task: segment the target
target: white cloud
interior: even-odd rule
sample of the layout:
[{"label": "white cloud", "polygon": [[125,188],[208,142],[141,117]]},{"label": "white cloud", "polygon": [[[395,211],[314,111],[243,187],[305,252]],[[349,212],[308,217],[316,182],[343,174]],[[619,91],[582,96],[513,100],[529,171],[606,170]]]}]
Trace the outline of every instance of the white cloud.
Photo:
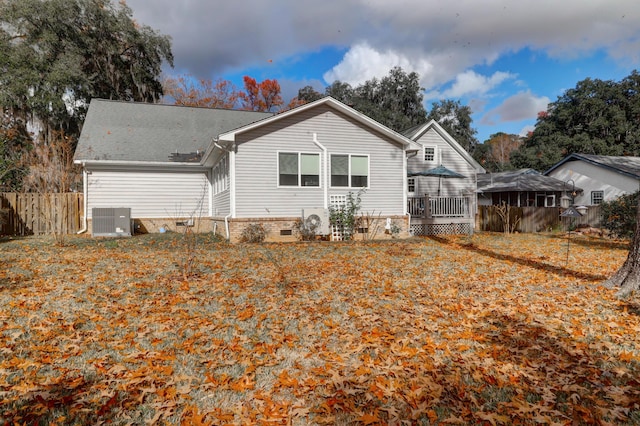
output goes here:
[{"label": "white cloud", "polygon": [[340,64],[327,64],[328,78],[340,78],[357,82],[375,75],[382,77],[394,64],[421,72],[426,88],[439,85],[475,65],[490,64],[502,54],[527,47],[560,58],[574,57],[600,49],[606,50],[615,59],[637,63],[640,34],[640,9],[631,1],[585,0],[540,0],[536,2],[516,2],[505,0],[450,2],[435,0],[405,0],[400,4],[386,0],[275,0],[271,2],[260,0],[240,0],[228,3],[205,0],[191,0],[180,2],[173,0],[127,0],[139,22],[172,36],[177,68],[198,75],[219,75],[229,70],[259,65],[270,59],[286,58],[302,52],[316,51],[327,46],[349,49]]},{"label": "white cloud", "polygon": [[408,72],[415,71],[420,75],[425,75],[429,73],[433,67],[428,61],[424,60],[412,61],[412,59],[395,51],[389,50],[382,52],[377,51],[366,43],[361,43],[354,46],[346,53],[342,61],[323,75],[325,82],[330,84],[337,80],[348,83],[353,86],[361,84],[375,77],[379,78],[387,75],[392,68],[397,66]]},{"label": "white cloud", "polygon": [[441,92],[434,91],[427,93],[426,98],[431,99],[437,98],[437,99],[460,98],[466,96],[479,96],[484,95],[505,81],[517,77],[513,74],[499,71],[490,76],[483,76],[471,70],[468,70],[456,76],[451,87]]},{"label": "white cloud", "polygon": [[497,123],[535,119],[540,111],[545,111],[550,101],[548,97],[544,96],[538,97],[534,95],[529,91],[522,91],[506,99],[503,103],[489,111],[481,118],[480,123],[486,125],[494,125]]}]

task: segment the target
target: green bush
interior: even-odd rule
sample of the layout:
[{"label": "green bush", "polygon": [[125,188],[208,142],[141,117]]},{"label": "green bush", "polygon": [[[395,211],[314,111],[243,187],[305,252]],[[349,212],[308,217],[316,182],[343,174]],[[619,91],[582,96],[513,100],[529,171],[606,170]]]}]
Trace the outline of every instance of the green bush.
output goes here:
[{"label": "green bush", "polygon": [[337,207],[335,206],[330,206],[329,211],[329,220],[331,224],[339,229],[343,236],[344,241],[353,239],[355,232],[361,221],[361,219],[358,215],[361,203],[361,197],[365,190],[361,189],[355,194],[350,191],[347,195],[346,205]]},{"label": "green bush", "polygon": [[263,242],[266,238],[266,230],[262,224],[248,224],[243,230],[240,237],[241,242],[255,243],[259,243]]},{"label": "green bush", "polygon": [[608,230],[614,236],[624,238],[631,238],[635,232],[636,224],[636,210],[638,202],[639,192],[634,192],[636,193],[623,195],[614,200],[607,202],[606,201],[601,204],[602,214],[602,227]]}]

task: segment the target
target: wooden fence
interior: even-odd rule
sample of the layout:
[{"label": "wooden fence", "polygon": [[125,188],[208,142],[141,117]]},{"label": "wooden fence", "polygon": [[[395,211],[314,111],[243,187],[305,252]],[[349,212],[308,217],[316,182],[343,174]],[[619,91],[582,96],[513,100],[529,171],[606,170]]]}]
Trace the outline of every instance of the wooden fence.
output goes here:
[{"label": "wooden fence", "polygon": [[53,193],[49,194],[27,193],[0,193],[0,207],[6,212],[4,223],[0,228],[0,234],[18,236],[49,234],[53,233],[64,234],[72,234],[81,229],[83,213],[83,193]]},{"label": "wooden fence", "polygon": [[[571,225],[587,225],[596,227],[600,225],[601,219],[601,210],[600,206],[589,206],[587,212],[581,218],[564,218],[560,216],[561,209],[557,207],[511,207],[510,212],[510,223],[513,224],[517,222],[516,231],[529,233],[536,232],[542,232],[554,229],[564,229]],[[479,206],[478,211],[476,229],[484,231],[503,232],[504,228],[503,220],[497,212],[497,206]]]}]

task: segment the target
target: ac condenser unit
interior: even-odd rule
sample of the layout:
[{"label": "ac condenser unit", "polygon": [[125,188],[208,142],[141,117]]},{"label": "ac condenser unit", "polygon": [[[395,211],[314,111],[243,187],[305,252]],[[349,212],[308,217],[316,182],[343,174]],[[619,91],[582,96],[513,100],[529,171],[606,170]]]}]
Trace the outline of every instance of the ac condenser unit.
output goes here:
[{"label": "ac condenser unit", "polygon": [[328,209],[320,208],[307,208],[302,210],[302,215],[303,223],[306,228],[315,230],[315,235],[326,235],[330,234],[330,227],[329,214]]},{"label": "ac condenser unit", "polygon": [[96,237],[97,236],[132,236],[131,215],[131,208],[92,208],[92,236]]}]

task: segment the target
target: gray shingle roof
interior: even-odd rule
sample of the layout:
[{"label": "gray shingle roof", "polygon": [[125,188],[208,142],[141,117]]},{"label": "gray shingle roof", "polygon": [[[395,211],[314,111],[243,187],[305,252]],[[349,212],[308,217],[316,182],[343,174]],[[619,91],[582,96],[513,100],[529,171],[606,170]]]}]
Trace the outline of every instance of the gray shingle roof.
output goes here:
[{"label": "gray shingle roof", "polygon": [[[495,173],[477,174],[478,192],[488,193],[491,192],[514,192],[537,191],[564,191],[569,189],[564,181],[551,177],[543,175],[532,169],[521,169],[517,170]],[[576,192],[582,192],[581,188],[575,187]]]},{"label": "gray shingle roof", "polygon": [[[212,139],[220,134],[272,116],[273,113],[189,107],[158,104],[138,103],[92,99],[74,157],[75,161],[90,160],[163,162],[189,161],[207,149]],[[180,160],[189,157],[190,160]]]},{"label": "gray shingle roof", "polygon": [[580,160],[624,174],[637,179],[640,179],[640,157],[622,156],[606,156],[602,155],[580,154],[575,153],[566,157],[544,173],[547,174],[561,165],[570,161]]}]

